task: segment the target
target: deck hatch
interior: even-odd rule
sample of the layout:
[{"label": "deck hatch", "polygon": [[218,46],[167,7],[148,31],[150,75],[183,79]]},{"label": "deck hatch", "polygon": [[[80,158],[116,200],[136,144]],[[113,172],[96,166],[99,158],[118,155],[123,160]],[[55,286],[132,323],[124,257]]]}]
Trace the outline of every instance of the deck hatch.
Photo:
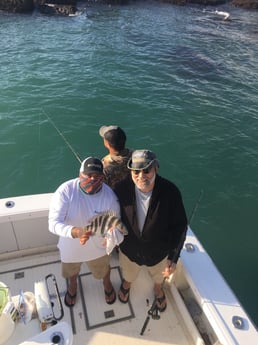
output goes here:
[{"label": "deck hatch", "polygon": [[114,310],[107,310],[109,311],[105,311],[104,314],[106,319],[115,317],[115,315]]},{"label": "deck hatch", "polygon": [[[102,281],[94,279],[91,273],[84,274],[80,274],[79,279],[79,285],[86,328],[89,330],[95,328],[102,327],[109,324],[115,323],[134,318],[134,314],[133,309],[131,303],[123,304],[117,299],[115,303],[111,306],[105,303],[104,298],[104,293]],[[121,275],[119,267],[113,267],[111,270],[111,281],[113,282],[115,291],[118,291],[119,287],[121,283]],[[94,290],[94,294],[90,292]]]}]

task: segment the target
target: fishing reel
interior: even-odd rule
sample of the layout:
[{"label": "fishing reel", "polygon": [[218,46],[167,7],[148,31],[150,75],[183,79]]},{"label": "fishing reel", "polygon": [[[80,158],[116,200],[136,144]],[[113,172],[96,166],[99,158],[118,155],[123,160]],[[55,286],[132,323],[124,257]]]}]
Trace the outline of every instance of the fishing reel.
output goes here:
[{"label": "fishing reel", "polygon": [[156,304],[150,308],[148,312],[148,315],[151,316],[152,319],[154,320],[158,320],[160,319],[160,315],[159,310]]},{"label": "fishing reel", "polygon": [[[154,320],[158,320],[160,319],[160,315],[159,310],[157,306],[157,302],[156,298],[155,298],[150,308],[147,313],[149,317],[150,317]],[[147,301],[147,305],[149,304],[149,300],[147,298],[146,303]]]},{"label": "fishing reel", "polygon": [[[159,320],[160,318],[159,310],[157,306],[156,300],[156,296],[152,304],[150,309],[148,310],[146,319],[141,330],[140,335],[143,335],[149,322],[150,318],[152,318],[154,320]],[[147,305],[149,303],[148,299],[147,301]]]}]

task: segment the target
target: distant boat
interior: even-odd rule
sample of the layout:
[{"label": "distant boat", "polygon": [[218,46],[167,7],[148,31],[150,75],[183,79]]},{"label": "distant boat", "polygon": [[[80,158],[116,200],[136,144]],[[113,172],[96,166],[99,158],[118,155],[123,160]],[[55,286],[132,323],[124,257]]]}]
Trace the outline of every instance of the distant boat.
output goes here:
[{"label": "distant boat", "polygon": [[37,5],[37,7],[40,13],[50,15],[72,16],[75,16],[80,14],[82,12],[79,12],[75,5],[71,4],[67,4],[49,3],[45,2],[45,3]]},{"label": "distant boat", "polygon": [[[7,345],[54,345],[112,345],[116,344],[129,345],[236,345],[258,345],[258,333],[253,323],[201,244],[189,226],[186,240],[183,247],[176,272],[165,285],[164,289],[167,299],[167,309],[161,314],[154,308],[153,284],[147,272],[143,269],[131,288],[129,303],[124,304],[117,300],[112,306],[105,303],[102,282],[93,278],[86,265],[83,265],[78,280],[77,302],[73,308],[66,307],[62,302],[67,288],[67,282],[61,277],[59,253],[56,246],[58,237],[48,231],[48,218],[49,206],[52,194],[40,194],[0,199],[0,345]],[[25,322],[23,317],[27,313],[17,313],[19,296],[22,290],[22,296],[29,296],[31,304],[35,295],[35,310]],[[116,251],[113,251],[111,258],[111,277],[115,290],[118,290],[121,283],[121,275]],[[52,288],[46,277],[55,276],[56,289]]]},{"label": "distant boat", "polygon": [[220,16],[223,16],[223,20],[228,20],[230,16],[230,13],[229,12],[221,11],[216,10],[215,13],[216,14]]}]

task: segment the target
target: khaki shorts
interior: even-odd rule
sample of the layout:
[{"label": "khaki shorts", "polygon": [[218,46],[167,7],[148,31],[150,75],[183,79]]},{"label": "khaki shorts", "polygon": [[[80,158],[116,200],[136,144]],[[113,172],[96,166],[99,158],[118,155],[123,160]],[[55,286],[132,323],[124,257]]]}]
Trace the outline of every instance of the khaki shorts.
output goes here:
[{"label": "khaki shorts", "polygon": [[123,254],[120,249],[119,254],[119,258],[120,266],[122,271],[123,277],[126,281],[131,283],[132,282],[136,279],[142,267],[146,267],[149,273],[153,280],[155,284],[161,284],[163,281],[163,277],[162,273],[165,269],[167,264],[167,258],[163,259],[162,261],[157,264],[153,266],[141,266],[130,260],[129,260],[127,256]]},{"label": "khaki shorts", "polygon": [[[110,257],[107,255],[103,256],[94,260],[88,261],[86,263],[94,278],[99,279],[103,279],[109,271],[110,267],[109,262],[110,264]],[[82,263],[66,263],[62,262],[62,276],[65,278],[69,278],[80,273],[80,270]]]}]

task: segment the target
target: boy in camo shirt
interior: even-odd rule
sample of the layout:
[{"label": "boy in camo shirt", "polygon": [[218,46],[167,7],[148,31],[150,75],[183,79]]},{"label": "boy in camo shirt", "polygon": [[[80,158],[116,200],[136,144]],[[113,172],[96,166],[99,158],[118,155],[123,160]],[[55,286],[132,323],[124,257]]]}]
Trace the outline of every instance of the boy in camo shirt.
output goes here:
[{"label": "boy in camo shirt", "polygon": [[117,183],[128,176],[129,172],[127,167],[127,163],[131,157],[132,150],[125,148],[126,139],[126,135],[124,131],[120,127],[114,125],[110,125],[106,126],[102,126],[99,130],[99,135],[103,138],[105,146],[110,153],[101,159],[104,167],[105,183],[109,185],[113,189]]}]

